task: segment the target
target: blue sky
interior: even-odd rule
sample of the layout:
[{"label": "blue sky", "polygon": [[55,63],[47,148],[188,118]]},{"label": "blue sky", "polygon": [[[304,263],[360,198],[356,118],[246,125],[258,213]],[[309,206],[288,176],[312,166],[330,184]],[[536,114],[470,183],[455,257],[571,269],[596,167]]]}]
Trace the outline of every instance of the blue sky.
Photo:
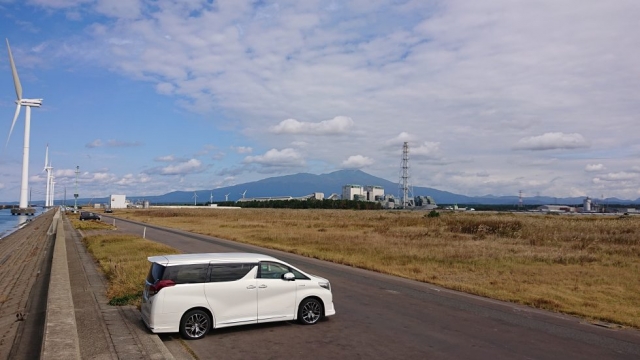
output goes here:
[{"label": "blue sky", "polygon": [[[79,190],[81,197],[102,197],[114,193],[133,195],[156,195],[175,190],[210,189],[275,176],[301,172],[322,173],[353,167],[395,182],[399,177],[402,142],[410,142],[411,183],[469,195],[533,195],[638,198],[640,194],[640,98],[640,33],[637,29],[640,5],[636,0],[597,1],[559,0],[522,1],[504,0],[480,1],[342,1],[0,0],[0,34],[10,42],[26,98],[44,98],[43,107],[32,111],[30,182],[34,200],[45,197],[44,152],[48,143],[56,182],[56,199],[73,193],[75,167],[80,165]],[[0,153],[0,201],[18,201],[22,158],[24,110],[8,144]],[[15,95],[5,45],[0,48],[0,133],[5,143],[13,117]]]}]

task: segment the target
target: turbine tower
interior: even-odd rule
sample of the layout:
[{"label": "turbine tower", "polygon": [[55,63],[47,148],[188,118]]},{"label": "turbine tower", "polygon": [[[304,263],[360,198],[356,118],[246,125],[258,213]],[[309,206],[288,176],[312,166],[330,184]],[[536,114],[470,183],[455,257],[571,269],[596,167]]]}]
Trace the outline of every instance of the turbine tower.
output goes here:
[{"label": "turbine tower", "polygon": [[49,200],[53,197],[50,196],[51,192],[51,185],[53,181],[53,177],[52,172],[53,168],[49,162],[48,157],[48,145],[47,143],[45,159],[45,163],[43,171],[46,171],[47,175],[46,191],[45,200],[45,208],[47,208],[53,205],[51,201]]},{"label": "turbine tower", "polygon": [[24,99],[22,96],[22,88],[12,54],[8,39],[6,39],[11,69],[17,97],[16,103],[17,105],[6,145],[7,147],[13,130],[22,106],[26,107],[25,114],[24,144],[23,151],[23,162],[19,208],[11,210],[12,215],[34,215],[35,210],[28,207],[28,176],[29,154],[30,124],[32,107],[40,107],[42,104],[42,99]]},{"label": "turbine tower", "polygon": [[55,191],[55,186],[56,182],[54,181],[54,177],[52,174],[51,179],[51,187],[50,198],[49,202],[50,206],[54,206],[54,202],[55,196],[54,197]]},{"label": "turbine tower", "polygon": [[228,202],[228,196],[231,194],[229,193],[225,195],[225,202]]},{"label": "turbine tower", "polygon": [[198,197],[196,192],[194,190],[194,197],[193,195],[194,201],[194,206],[197,206],[197,197]]}]

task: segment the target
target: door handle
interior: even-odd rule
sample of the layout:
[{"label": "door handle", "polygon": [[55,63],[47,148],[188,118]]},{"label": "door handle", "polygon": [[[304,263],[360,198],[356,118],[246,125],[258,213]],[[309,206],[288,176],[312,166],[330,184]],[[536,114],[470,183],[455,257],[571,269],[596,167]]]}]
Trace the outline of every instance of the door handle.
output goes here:
[{"label": "door handle", "polygon": [[267,288],[267,285],[263,285],[265,284],[261,285],[260,284],[259,288]]},{"label": "door handle", "polygon": [[247,289],[254,289],[257,287],[254,285],[251,285],[247,286]]}]

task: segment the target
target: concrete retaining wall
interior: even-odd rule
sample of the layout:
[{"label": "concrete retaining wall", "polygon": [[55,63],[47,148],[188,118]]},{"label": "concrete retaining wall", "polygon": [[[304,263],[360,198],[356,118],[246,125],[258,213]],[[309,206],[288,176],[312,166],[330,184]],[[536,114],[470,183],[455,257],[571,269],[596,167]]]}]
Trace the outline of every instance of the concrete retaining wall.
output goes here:
[{"label": "concrete retaining wall", "polygon": [[48,292],[47,307],[42,349],[41,359],[80,359],[80,353],[79,342],[69,275],[65,237],[62,217],[59,209],[53,219],[51,230],[55,229],[56,233],[51,272]]}]

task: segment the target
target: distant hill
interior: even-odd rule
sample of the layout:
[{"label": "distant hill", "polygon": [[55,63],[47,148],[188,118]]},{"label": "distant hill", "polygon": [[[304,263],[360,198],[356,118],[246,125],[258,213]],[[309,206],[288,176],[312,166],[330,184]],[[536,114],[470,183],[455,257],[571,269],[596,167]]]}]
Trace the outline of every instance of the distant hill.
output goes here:
[{"label": "distant hill", "polygon": [[[246,197],[291,196],[295,197],[307,195],[316,192],[321,192],[328,196],[333,193],[341,194],[343,185],[350,184],[383,186],[386,194],[399,195],[399,184],[388,180],[371,175],[359,170],[340,170],[331,173],[318,175],[308,173],[304,173],[266,178],[261,180],[217,189],[196,191],[198,198],[198,203],[208,202],[212,193],[215,202],[225,201],[225,194],[229,194],[229,201],[234,201],[242,197],[241,193],[246,190]],[[413,187],[413,196],[431,196],[439,204],[475,204],[498,205],[518,205],[518,196],[498,196],[488,195],[476,197],[472,197],[426,187]],[[143,197],[153,203],[193,203],[193,191],[176,191],[159,196]],[[579,204],[583,202],[583,197],[554,198],[554,197],[537,196],[522,199],[524,203],[530,205],[557,204]],[[640,204],[640,198],[634,201],[615,199],[604,199],[609,204]],[[129,196],[130,199],[135,200],[142,197]]]},{"label": "distant hill", "polygon": [[[229,194],[228,201],[235,201],[242,197],[241,193],[246,190],[246,197],[250,198],[255,197],[289,196],[297,197],[307,195],[316,192],[321,192],[328,196],[333,193],[341,194],[343,185],[350,184],[383,186],[386,194],[399,195],[399,182],[394,182],[368,174],[359,170],[341,170],[319,175],[304,173],[266,178],[261,180],[222,188],[196,191],[198,204],[209,202],[212,193],[214,202],[225,201],[225,194]],[[499,196],[489,195],[472,197],[426,187],[413,187],[413,196],[431,196],[439,204],[459,204],[512,205],[516,206],[518,202],[518,196]],[[151,196],[138,196],[127,194],[127,198],[132,201],[147,200],[151,203],[172,204],[194,204],[194,191],[174,191],[163,195]],[[575,197],[559,198],[543,196],[524,197],[523,203],[527,205],[560,204],[581,204],[584,197]],[[603,200],[608,204],[635,205],[640,205],[640,197],[634,201],[611,198]],[[94,203],[107,203],[108,197],[103,198],[96,198],[92,199]],[[87,203],[90,199],[77,199],[81,203]]]}]

